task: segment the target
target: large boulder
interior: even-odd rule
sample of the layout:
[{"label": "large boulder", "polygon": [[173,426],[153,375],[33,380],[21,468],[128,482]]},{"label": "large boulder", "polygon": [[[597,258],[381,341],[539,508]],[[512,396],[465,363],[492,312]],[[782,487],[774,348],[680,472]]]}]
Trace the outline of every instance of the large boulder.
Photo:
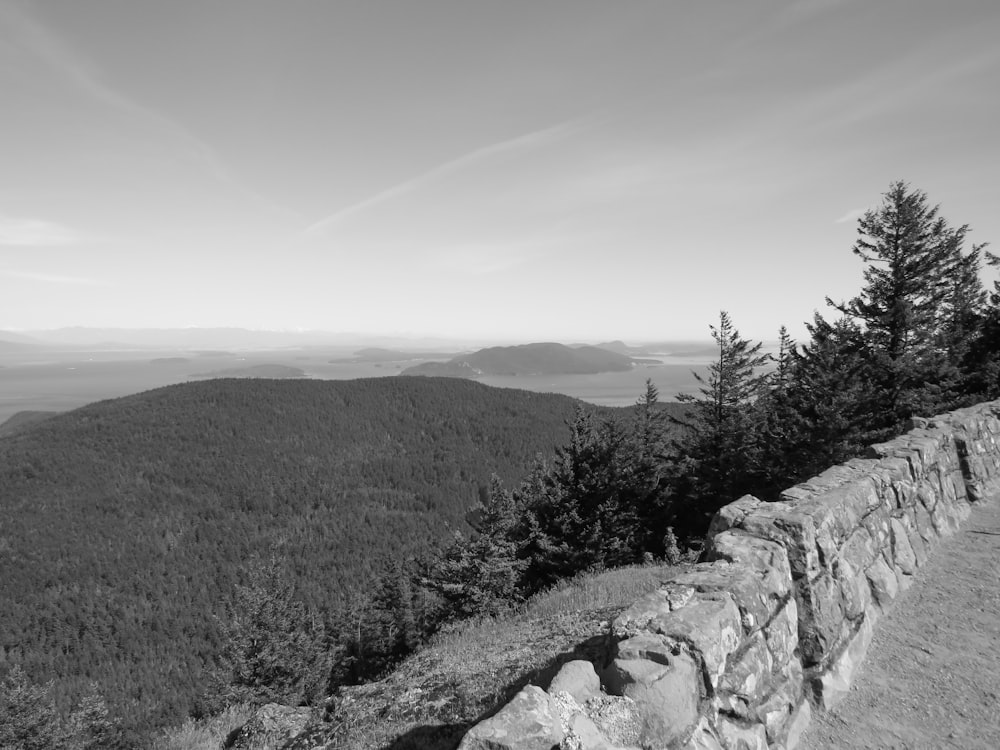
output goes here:
[{"label": "large boulder", "polygon": [[529,685],[523,689],[496,715],[474,726],[463,738],[458,750],[550,750],[561,743],[564,734],[558,713],[551,704],[549,695],[540,687]]}]

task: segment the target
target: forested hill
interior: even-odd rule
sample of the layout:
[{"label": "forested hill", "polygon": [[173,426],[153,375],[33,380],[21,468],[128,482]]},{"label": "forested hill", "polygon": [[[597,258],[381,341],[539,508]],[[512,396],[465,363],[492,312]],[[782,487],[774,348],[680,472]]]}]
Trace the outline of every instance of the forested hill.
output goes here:
[{"label": "forested hill", "polygon": [[495,388],[456,379],[381,378],[351,381],[216,380],[178,385],[91,405],[20,429],[0,442],[0,660],[22,664],[34,681],[55,678],[63,699],[93,678],[114,708],[123,708],[132,726],[146,727],[185,716],[203,686],[206,667],[214,662],[235,586],[246,581],[248,560],[276,549],[301,600],[335,619],[359,588],[369,587],[388,556],[399,559],[460,525],[494,471],[509,484],[523,477],[537,453],[549,454],[568,437],[567,425],[580,403],[565,396]]}]

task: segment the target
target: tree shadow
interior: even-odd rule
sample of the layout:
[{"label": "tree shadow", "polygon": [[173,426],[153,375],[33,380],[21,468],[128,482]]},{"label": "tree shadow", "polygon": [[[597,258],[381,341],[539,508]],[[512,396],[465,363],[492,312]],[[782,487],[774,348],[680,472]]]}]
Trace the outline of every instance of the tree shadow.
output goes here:
[{"label": "tree shadow", "polygon": [[417,727],[396,738],[391,744],[382,746],[382,750],[453,750],[458,747],[463,736],[474,723],[428,725]]}]

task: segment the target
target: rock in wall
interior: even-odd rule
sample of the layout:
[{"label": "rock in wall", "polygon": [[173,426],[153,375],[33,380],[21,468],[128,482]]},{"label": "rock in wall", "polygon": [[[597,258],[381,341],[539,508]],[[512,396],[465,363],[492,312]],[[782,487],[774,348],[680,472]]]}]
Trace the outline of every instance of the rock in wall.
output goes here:
[{"label": "rock in wall", "polygon": [[547,691],[529,685],[494,717],[472,727],[459,750],[662,748],[698,750],[793,749],[813,710],[828,710],[846,693],[879,619],[928,558],[928,551],[941,537],[956,532],[970,513],[970,505],[1000,494],[1000,400],[924,420],[900,438],[871,447],[868,458],[850,460],[783,492],[778,502],[763,502],[748,495],[721,509],[712,522],[706,542],[705,561],[676,576],[626,609],[611,625],[616,644],[603,663],[575,662],[565,665]]}]

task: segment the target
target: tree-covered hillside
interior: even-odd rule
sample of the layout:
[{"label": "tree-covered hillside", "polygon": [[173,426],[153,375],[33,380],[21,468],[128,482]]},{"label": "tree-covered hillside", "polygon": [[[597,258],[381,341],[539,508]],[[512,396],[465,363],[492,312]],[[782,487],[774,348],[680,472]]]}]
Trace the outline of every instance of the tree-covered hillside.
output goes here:
[{"label": "tree-covered hillside", "polygon": [[363,603],[364,593],[391,558],[398,561],[464,524],[464,514],[485,492],[492,472],[511,483],[525,474],[537,453],[549,454],[563,440],[579,402],[563,396],[493,388],[455,379],[384,378],[353,381],[217,380],[174,386],[92,405],[24,428],[0,441],[0,673],[16,662],[36,682],[56,678],[56,693],[66,708],[94,679],[114,710],[122,711],[132,727],[147,727],[183,717],[191,710],[219,656],[237,586],[247,583],[255,560],[276,557],[297,601],[335,626]]}]

